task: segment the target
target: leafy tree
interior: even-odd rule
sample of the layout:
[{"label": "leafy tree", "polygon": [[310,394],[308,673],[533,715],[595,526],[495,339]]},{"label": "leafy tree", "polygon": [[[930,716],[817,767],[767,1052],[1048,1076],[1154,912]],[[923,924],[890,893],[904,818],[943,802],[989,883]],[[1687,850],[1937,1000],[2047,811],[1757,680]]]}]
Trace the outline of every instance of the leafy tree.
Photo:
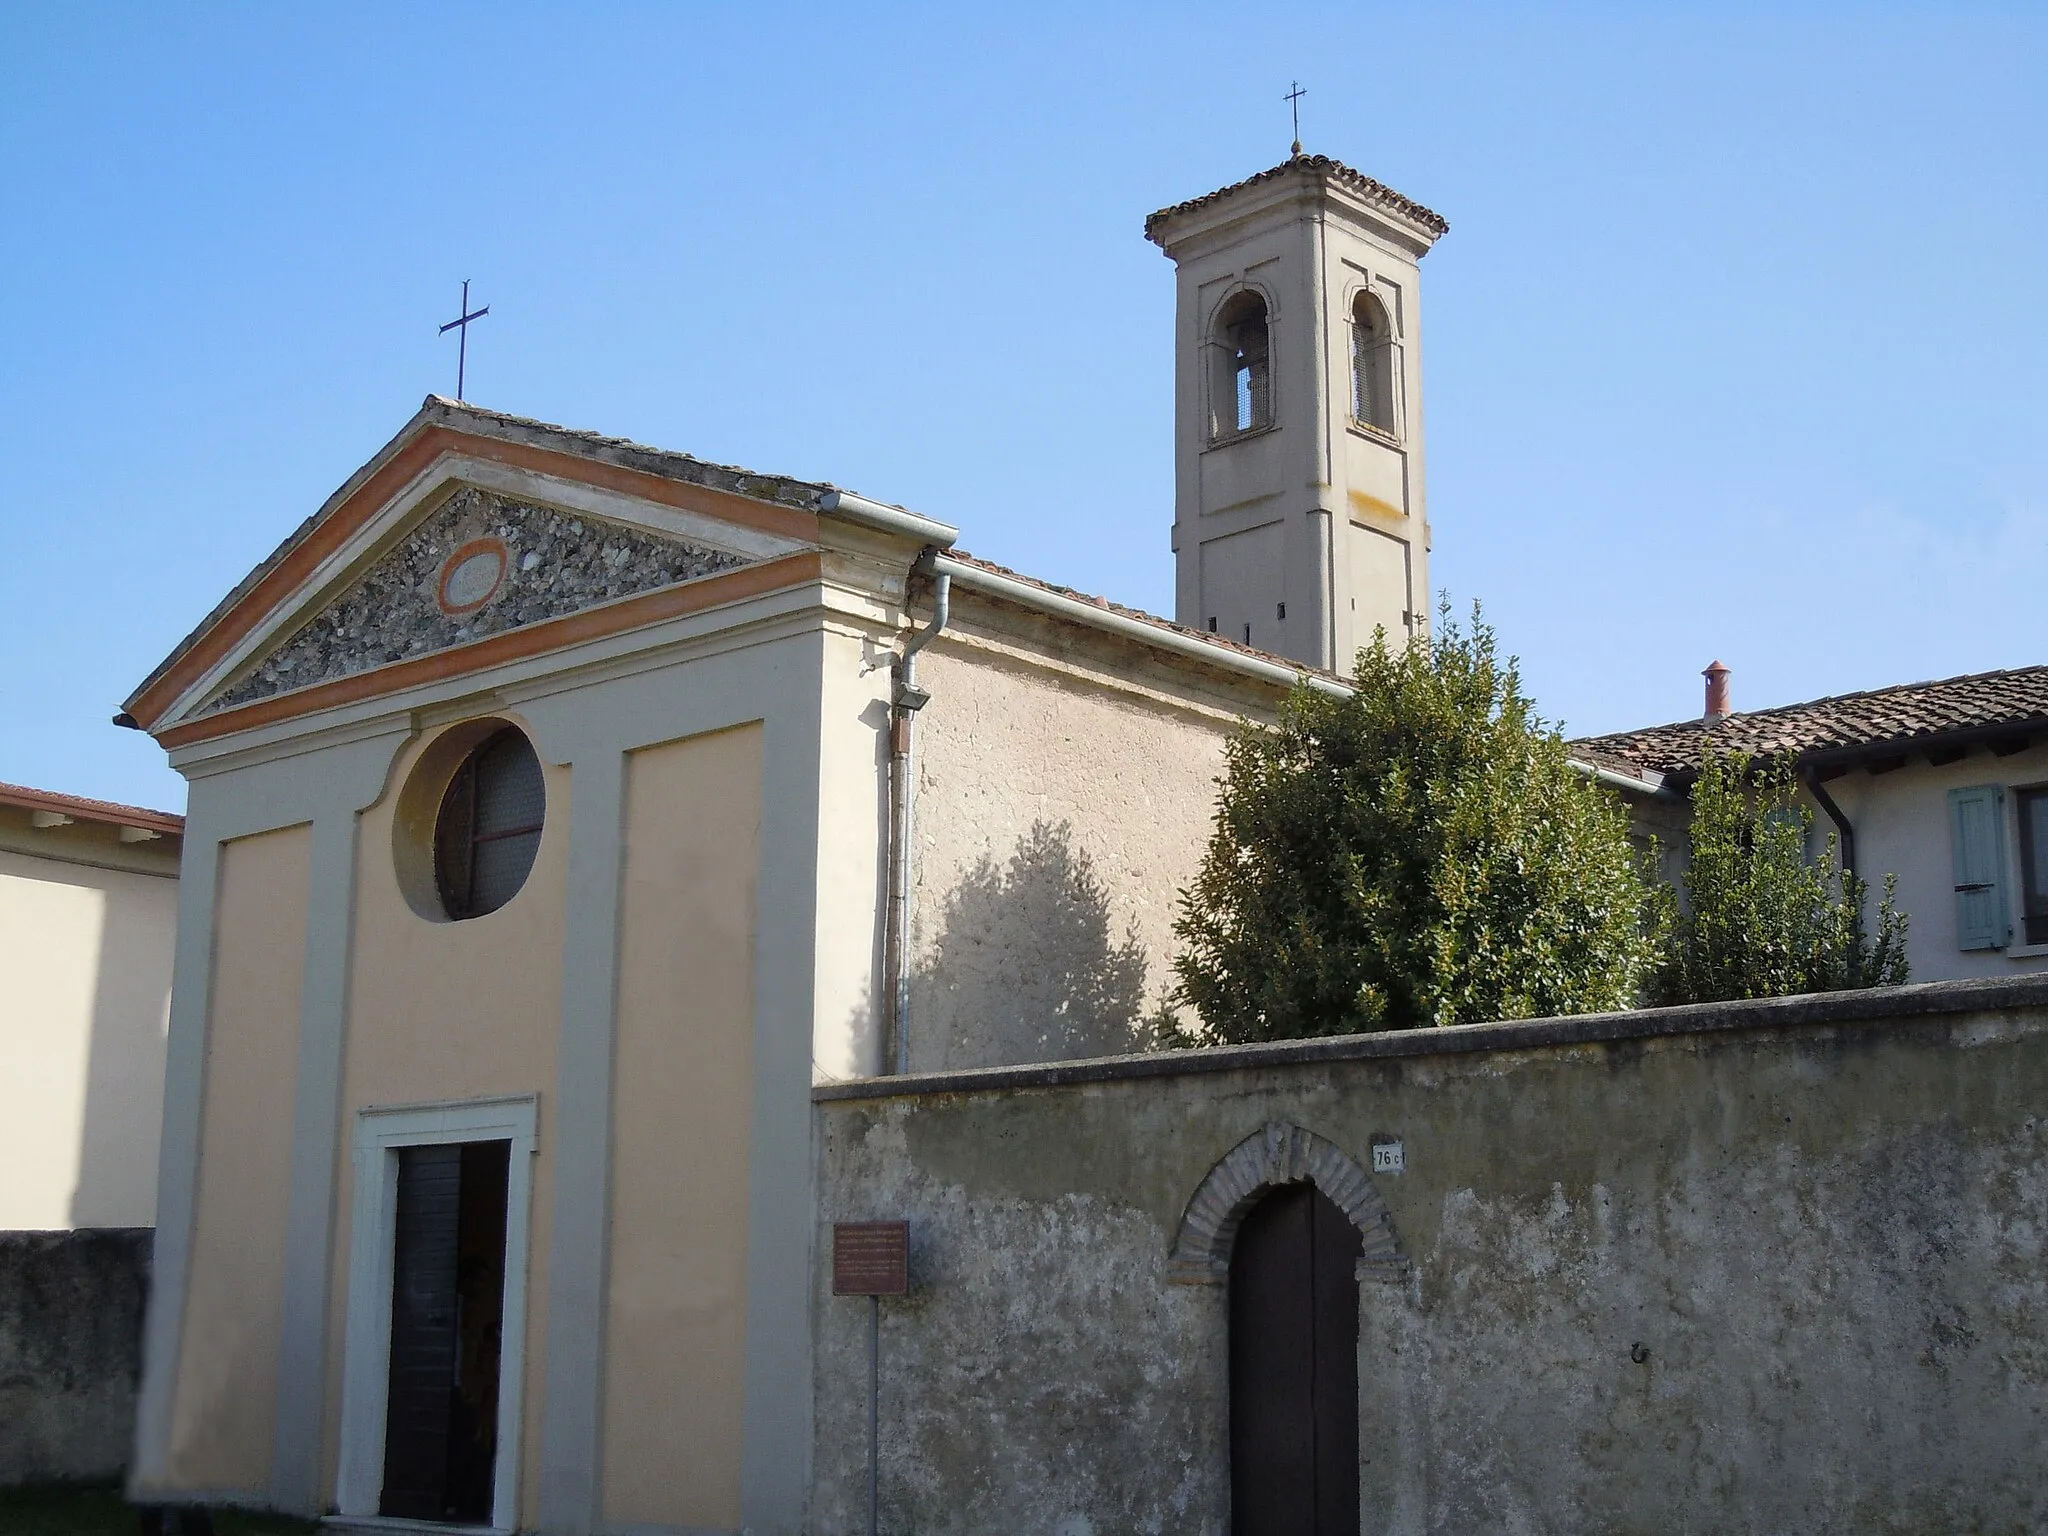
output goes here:
[{"label": "leafy tree", "polygon": [[1345,698],[1298,686],[1271,727],[1246,726],[1229,742],[1216,822],[1200,871],[1180,901],[1174,1004],[1194,1007],[1201,1022],[1181,1029],[1180,1043],[1242,1042],[1632,1007],[1658,956],[1656,918],[1618,799],[1569,765],[1563,740],[1523,696],[1516,663],[1497,660],[1494,636],[1475,610],[1469,635],[1443,613],[1437,635],[1390,647],[1383,631],[1357,657],[1354,692]]},{"label": "leafy tree", "polygon": [[1796,801],[1797,779],[1790,757],[1757,760],[1736,752],[1707,756],[1692,793],[1691,858],[1685,881],[1685,910],[1669,894],[1671,943],[1654,992],[1662,1002],[1701,1002],[1897,984],[1907,980],[1907,916],[1894,909],[1894,877],[1886,876],[1874,940],[1865,930],[1867,883],[1839,868],[1832,834],[1819,860],[1807,858],[1813,815]]}]

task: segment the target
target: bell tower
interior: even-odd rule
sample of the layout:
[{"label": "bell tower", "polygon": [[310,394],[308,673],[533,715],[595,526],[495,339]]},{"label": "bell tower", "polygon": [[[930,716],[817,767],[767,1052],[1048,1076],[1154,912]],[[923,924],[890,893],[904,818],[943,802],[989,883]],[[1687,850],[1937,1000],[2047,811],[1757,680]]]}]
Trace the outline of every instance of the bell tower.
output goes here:
[{"label": "bell tower", "polygon": [[1348,673],[1353,655],[1381,625],[1396,639],[1427,629],[1430,609],[1420,370],[1419,260],[1449,226],[1439,215],[1330,158],[1296,153],[1288,161],[1242,182],[1151,215],[1145,232],[1177,265],[1174,551],[1177,565],[1176,621],[1325,669]]}]

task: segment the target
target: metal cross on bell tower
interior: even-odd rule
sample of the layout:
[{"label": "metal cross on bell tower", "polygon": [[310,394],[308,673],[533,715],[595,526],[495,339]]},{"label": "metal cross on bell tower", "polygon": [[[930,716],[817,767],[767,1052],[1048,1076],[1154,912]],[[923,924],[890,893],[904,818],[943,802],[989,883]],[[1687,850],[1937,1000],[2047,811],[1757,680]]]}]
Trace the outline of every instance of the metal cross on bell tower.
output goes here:
[{"label": "metal cross on bell tower", "polygon": [[465,279],[462,284],[461,312],[458,318],[442,325],[438,331],[444,335],[449,329],[459,329],[458,368],[458,386],[456,398],[459,402],[463,400],[466,380],[466,325],[490,313],[487,305],[472,312],[469,308],[468,299],[469,280]]},{"label": "metal cross on bell tower", "polygon": [[1298,157],[1302,151],[1299,126],[1299,101],[1306,93],[1297,82],[1291,82],[1291,90],[1282,99],[1288,100],[1292,109],[1293,139],[1291,154]]}]

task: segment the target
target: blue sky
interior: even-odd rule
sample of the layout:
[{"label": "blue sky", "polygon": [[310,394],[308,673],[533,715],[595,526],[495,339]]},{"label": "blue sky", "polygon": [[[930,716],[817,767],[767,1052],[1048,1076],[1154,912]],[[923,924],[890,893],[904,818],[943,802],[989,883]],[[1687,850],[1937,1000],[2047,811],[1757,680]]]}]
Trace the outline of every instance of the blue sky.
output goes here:
[{"label": "blue sky", "polygon": [[148,740],[106,724],[125,694],[237,579],[437,391],[453,390],[454,344],[436,335],[466,276],[492,312],[473,335],[468,396],[479,404],[853,488],[960,524],[963,548],[1048,578],[1170,612],[1171,266],[1140,237],[1143,215],[1283,159],[1289,80],[1304,84],[1303,138],[1447,215],[1452,231],[1423,264],[1434,582],[1485,607],[1545,711],[1588,733],[1696,713],[1702,665],[1727,660],[1740,708],[2048,658],[2048,6],[1263,7],[131,7],[18,5],[0,15],[0,780],[178,808],[183,787]]}]

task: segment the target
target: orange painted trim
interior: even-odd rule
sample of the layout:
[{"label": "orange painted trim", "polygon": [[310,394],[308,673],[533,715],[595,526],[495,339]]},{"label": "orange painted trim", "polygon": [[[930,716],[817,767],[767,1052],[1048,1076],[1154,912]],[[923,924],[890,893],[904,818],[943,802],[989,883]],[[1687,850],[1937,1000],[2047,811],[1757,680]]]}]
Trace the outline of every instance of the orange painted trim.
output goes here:
[{"label": "orange painted trim", "polygon": [[823,560],[817,551],[805,551],[631,597],[298,690],[265,698],[173,727],[155,737],[165,748],[172,749],[504,664],[696,612],[821,580]]},{"label": "orange painted trim", "polygon": [[174,701],[278,608],[323,563],[381,511],[398,492],[443,453],[452,452],[578,482],[660,504],[701,513],[777,535],[815,542],[819,535],[818,515],[563,452],[461,432],[437,423],[423,429],[301,541],[172,666],[138,695],[129,712],[143,729],[150,730]]}]

